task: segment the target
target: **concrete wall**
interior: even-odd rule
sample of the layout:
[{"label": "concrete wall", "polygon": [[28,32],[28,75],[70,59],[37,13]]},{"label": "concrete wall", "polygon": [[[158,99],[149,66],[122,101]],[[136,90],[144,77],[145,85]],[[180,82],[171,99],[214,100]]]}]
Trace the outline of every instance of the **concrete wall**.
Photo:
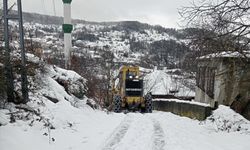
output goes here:
[{"label": "concrete wall", "polygon": [[250,105],[250,65],[249,63],[243,62],[242,58],[212,58],[214,59],[201,60],[198,65],[200,67],[211,67],[215,68],[215,72],[214,93],[214,98],[209,98],[205,92],[198,88],[196,88],[196,92],[195,101],[210,104],[211,107],[213,107],[213,103],[217,101],[219,105],[220,104],[229,106],[237,112],[242,114],[245,118],[249,119],[250,117],[250,109],[249,111]]},{"label": "concrete wall", "polygon": [[213,99],[210,97],[198,87],[196,87],[195,100],[195,101],[208,104],[212,107],[214,107],[215,102],[214,99]]},{"label": "concrete wall", "polygon": [[[205,89],[203,90],[198,87],[196,87],[195,96],[195,101],[208,104],[212,107],[214,107],[214,106],[216,99],[209,96],[206,92],[208,90],[207,87],[208,82],[205,78],[204,81]],[[217,70],[218,65],[219,67],[220,60],[215,60],[213,61],[205,59],[204,60],[202,59],[203,60],[199,60],[198,67],[202,67],[211,68],[215,70],[215,77],[216,78]],[[217,79],[215,79],[214,84],[214,97],[216,97],[216,94],[220,93],[221,88],[219,88],[220,84],[217,83],[220,83],[215,80]],[[201,75],[206,76],[205,74],[201,74]]]},{"label": "concrete wall", "polygon": [[250,65],[244,64],[241,63],[240,60],[236,60],[232,58],[224,58],[221,62],[221,64],[217,67],[215,79],[215,100],[217,100],[219,104],[230,105],[237,99],[236,97],[240,95],[241,99],[245,101],[247,101],[250,97]]},{"label": "concrete wall", "polygon": [[227,70],[226,66],[224,66],[222,62],[218,62],[217,69],[215,71],[215,75],[214,92],[214,97],[219,104],[222,104],[225,99],[225,88],[226,84],[225,79],[225,72],[227,72]]},{"label": "concrete wall", "polygon": [[186,103],[171,101],[153,101],[154,110],[169,112],[171,112],[177,115],[188,117],[193,119],[204,120],[211,114],[212,108],[210,107],[203,106],[194,104]]},{"label": "concrete wall", "polygon": [[196,92],[195,101],[210,104],[213,106],[213,102],[216,101],[220,104],[227,105],[231,105],[235,99],[239,94],[245,100],[249,99],[250,95],[250,64],[248,65],[244,63],[239,59],[235,58],[215,58],[212,60],[203,60],[199,62],[198,66],[201,67],[210,67],[215,68],[215,72],[214,93],[214,97],[213,99],[208,96],[205,92],[198,88],[196,88]]}]

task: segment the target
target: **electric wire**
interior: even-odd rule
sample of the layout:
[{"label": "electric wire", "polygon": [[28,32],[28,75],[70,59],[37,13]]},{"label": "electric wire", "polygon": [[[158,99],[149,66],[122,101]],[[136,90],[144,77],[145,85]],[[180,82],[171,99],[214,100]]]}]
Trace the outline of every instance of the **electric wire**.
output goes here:
[{"label": "electric wire", "polygon": [[45,2],[44,0],[41,0],[42,4],[42,8],[45,14],[47,14],[47,12]]},{"label": "electric wire", "polygon": [[56,16],[56,11],[55,0],[53,0],[53,4],[54,16]]}]

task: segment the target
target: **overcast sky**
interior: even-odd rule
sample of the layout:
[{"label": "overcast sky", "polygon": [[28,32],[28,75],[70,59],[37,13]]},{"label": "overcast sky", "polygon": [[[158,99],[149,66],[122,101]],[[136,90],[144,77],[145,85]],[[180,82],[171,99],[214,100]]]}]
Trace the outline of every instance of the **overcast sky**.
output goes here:
[{"label": "overcast sky", "polygon": [[[180,18],[178,14],[178,8],[185,6],[189,4],[190,0],[72,0],[72,18],[82,19],[89,21],[114,21],[135,20],[155,25],[161,25],[167,27],[178,27],[179,20]],[[53,0],[22,0],[23,4],[23,10],[25,11],[46,14],[54,15]],[[56,9],[56,15],[62,16],[63,9],[63,5],[62,0],[54,0]]]}]

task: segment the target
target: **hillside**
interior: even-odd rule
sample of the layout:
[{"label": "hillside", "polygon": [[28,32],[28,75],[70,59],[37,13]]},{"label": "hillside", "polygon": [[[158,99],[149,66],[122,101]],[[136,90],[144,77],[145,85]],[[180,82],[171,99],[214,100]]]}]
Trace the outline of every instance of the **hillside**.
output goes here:
[{"label": "hillside", "polygon": [[[4,79],[4,59],[0,59],[0,142],[1,150],[81,150],[163,150],[167,149],[176,150],[186,149],[191,150],[245,150],[250,148],[250,122],[226,106],[219,105],[206,120],[200,121],[182,116],[178,116],[172,113],[153,110],[149,113],[140,112],[134,109],[129,112],[125,110],[121,113],[112,112],[112,99],[107,99],[110,88],[110,82],[112,78],[117,76],[118,68],[125,64],[130,65],[138,65],[144,79],[144,87],[139,88],[141,92],[163,95],[171,93],[175,96],[170,101],[180,102],[179,97],[185,96],[194,97],[194,72],[184,72],[182,68],[190,63],[183,61],[188,57],[194,62],[193,58],[189,57],[188,34],[187,30],[168,29],[158,26],[152,26],[135,21],[104,23],[98,23],[83,21],[75,22],[73,34],[72,65],[69,70],[64,69],[63,40],[62,28],[60,24],[61,18],[57,18],[35,14],[25,14],[25,43],[27,62],[27,69],[29,101],[23,105],[22,98],[20,69],[21,57],[19,47],[16,22],[11,22],[11,61],[13,65],[14,89],[15,100],[7,103]],[[209,105],[197,102],[181,101],[189,104],[205,106]],[[133,81],[141,84],[137,73]],[[130,79],[134,77],[130,74],[122,74]],[[174,106],[184,109],[177,102]],[[130,88],[126,89],[137,91],[137,88]],[[149,100],[155,104],[156,99]],[[164,99],[158,99],[160,101],[169,101]],[[145,100],[151,95],[146,95]],[[133,94],[133,103],[135,103]]]},{"label": "hillside", "polygon": [[[205,121],[200,121],[178,116],[168,112],[161,112],[155,111],[151,114],[131,113],[126,114],[109,112],[109,111],[92,108],[96,104],[85,96],[85,92],[88,90],[86,86],[86,80],[74,71],[67,70],[54,66],[46,64],[35,55],[28,53],[27,55],[29,67],[28,70],[29,74],[30,100],[27,104],[19,104],[7,103],[1,104],[0,115],[0,144],[2,150],[11,150],[24,149],[31,150],[35,149],[40,150],[44,149],[53,150],[57,149],[64,150],[74,149],[75,150],[87,149],[94,150],[119,150],[158,150],[172,148],[170,149],[177,150],[186,148],[196,150],[202,149],[207,150],[213,149],[216,150],[224,149],[231,150],[244,150],[250,146],[249,140],[250,122],[226,106],[221,106]],[[162,79],[164,72],[156,71],[147,75],[151,80],[160,83],[157,79]],[[16,84],[20,85],[20,81],[15,80]],[[15,88],[19,93],[20,86]],[[147,69],[143,69],[144,72],[151,71]],[[233,140],[232,142],[227,142]]]},{"label": "hillside", "polygon": [[[73,40],[72,57],[72,65],[71,69],[75,71],[85,78],[87,79],[87,85],[89,89],[87,92],[88,97],[98,99],[98,101],[105,101],[103,98],[109,89],[108,85],[113,74],[113,71],[119,69],[121,65],[137,65],[146,68],[153,68],[156,66],[159,68],[167,67],[169,69],[185,67],[188,63],[183,63],[187,55],[190,51],[187,36],[185,30],[180,30],[164,28],[160,26],[153,26],[135,21],[113,22],[102,22],[102,23],[82,21],[83,20],[74,20]],[[24,13],[25,46],[27,51],[36,55],[50,64],[64,68],[63,36],[61,23],[63,18],[29,13]],[[16,32],[17,28],[17,23],[12,21],[11,23],[12,39],[13,41],[17,40],[17,36]],[[96,92],[98,91],[106,91],[104,92]]]},{"label": "hillside", "polygon": [[[113,22],[103,22],[99,23],[95,22],[90,22],[79,20],[74,20],[73,42],[74,48],[73,53],[83,53],[89,55],[93,58],[104,57],[101,55],[107,51],[114,55],[114,62],[125,63],[138,64],[153,67],[153,65],[159,65],[172,67],[176,66],[183,57],[189,50],[186,39],[181,39],[182,31],[178,31],[175,29],[170,29],[159,26],[153,26],[135,21]],[[57,48],[58,51],[62,51],[62,30],[61,28],[62,18],[36,14],[25,13],[24,16],[26,30],[31,34],[33,38],[43,38],[39,41],[45,41],[51,45],[49,47],[44,47],[46,50],[50,50],[50,47]]]}]

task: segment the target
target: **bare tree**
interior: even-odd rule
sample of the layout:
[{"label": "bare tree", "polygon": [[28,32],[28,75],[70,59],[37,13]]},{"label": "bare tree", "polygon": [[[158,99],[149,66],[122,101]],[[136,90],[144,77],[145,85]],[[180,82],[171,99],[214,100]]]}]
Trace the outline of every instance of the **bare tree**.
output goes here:
[{"label": "bare tree", "polygon": [[242,54],[246,54],[244,52],[249,50],[250,44],[250,0],[216,0],[218,1],[210,0],[201,0],[192,3],[191,7],[184,7],[180,10],[180,14],[187,22],[187,26],[190,27],[201,29],[199,34],[193,38],[196,46],[198,45],[199,49],[205,48],[208,49],[207,45],[211,45],[216,44],[212,49],[217,49],[223,51],[237,51]]}]

